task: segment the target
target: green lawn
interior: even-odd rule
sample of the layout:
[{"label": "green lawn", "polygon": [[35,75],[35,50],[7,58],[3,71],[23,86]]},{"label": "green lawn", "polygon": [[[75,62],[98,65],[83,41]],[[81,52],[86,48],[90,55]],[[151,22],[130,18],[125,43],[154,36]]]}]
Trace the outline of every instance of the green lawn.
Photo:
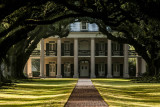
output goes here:
[{"label": "green lawn", "polygon": [[109,105],[111,107],[147,107],[160,107],[160,83],[134,83],[130,81],[132,80],[126,79],[92,79],[92,81],[95,86],[98,90],[103,98]]},{"label": "green lawn", "polygon": [[14,107],[21,106],[26,107],[24,106],[29,106],[37,107],[35,106],[50,107],[63,107],[64,105],[67,101],[74,87],[77,82],[77,79],[35,79],[32,81],[25,81],[22,83],[17,83],[16,85],[10,86],[5,86],[0,89],[0,107],[6,107],[10,106]]}]

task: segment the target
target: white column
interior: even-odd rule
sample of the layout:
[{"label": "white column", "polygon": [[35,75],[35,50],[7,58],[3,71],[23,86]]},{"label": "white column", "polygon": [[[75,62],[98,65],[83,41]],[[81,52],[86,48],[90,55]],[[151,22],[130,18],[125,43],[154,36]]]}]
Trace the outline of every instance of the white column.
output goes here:
[{"label": "white column", "polygon": [[23,72],[27,78],[27,73],[28,75],[27,71],[27,67],[28,63],[26,63],[24,67]]},{"label": "white column", "polygon": [[141,72],[142,74],[146,72],[146,63],[144,59],[142,57],[141,60]]},{"label": "white column", "polygon": [[74,73],[73,78],[78,78],[79,77],[78,74],[78,38],[74,38]]},{"label": "white column", "polygon": [[58,78],[62,78],[61,71],[61,38],[58,38],[57,41],[57,73],[56,77]]},{"label": "white column", "polygon": [[93,38],[91,38],[91,76],[89,77],[94,78],[96,78],[95,73],[95,39]]},{"label": "white column", "polygon": [[111,54],[112,56],[111,47],[111,40],[108,40],[108,56],[107,60],[108,64],[107,63],[108,69],[107,78],[112,78],[112,58]]},{"label": "white column", "polygon": [[136,77],[138,77],[139,71],[139,58],[137,56],[136,61]]},{"label": "white column", "polygon": [[31,57],[30,57],[27,62],[28,63],[27,68],[27,74],[29,78],[32,77],[32,64],[31,59],[32,61]]},{"label": "white column", "polygon": [[40,77],[44,77],[44,39],[42,37],[41,44],[40,57]]},{"label": "white column", "polygon": [[128,47],[129,49],[128,44],[124,44],[124,65],[123,74],[123,78],[129,78],[129,72],[128,59]]}]

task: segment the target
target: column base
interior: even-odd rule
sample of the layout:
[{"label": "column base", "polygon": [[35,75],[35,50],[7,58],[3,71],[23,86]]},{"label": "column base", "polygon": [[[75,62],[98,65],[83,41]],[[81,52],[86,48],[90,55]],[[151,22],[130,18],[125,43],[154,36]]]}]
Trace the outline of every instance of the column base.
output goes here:
[{"label": "column base", "polygon": [[123,78],[129,78],[129,74],[124,74]]},{"label": "column base", "polygon": [[77,75],[73,75],[73,78],[79,78],[79,76]]},{"label": "column base", "polygon": [[107,77],[108,78],[112,78],[113,76],[111,74],[107,74],[106,78]]},{"label": "column base", "polygon": [[62,75],[56,75],[56,78],[62,78]]},{"label": "column base", "polygon": [[96,78],[96,76],[95,75],[91,75],[90,79],[91,78]]},{"label": "column base", "polygon": [[38,76],[41,78],[45,78],[45,76]]},{"label": "column base", "polygon": [[137,78],[139,76],[137,72],[136,75]]}]

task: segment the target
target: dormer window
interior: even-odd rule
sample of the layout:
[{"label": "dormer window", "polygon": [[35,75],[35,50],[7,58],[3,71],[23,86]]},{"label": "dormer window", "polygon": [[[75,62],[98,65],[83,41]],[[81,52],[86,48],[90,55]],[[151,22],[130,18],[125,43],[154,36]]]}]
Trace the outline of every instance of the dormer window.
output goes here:
[{"label": "dormer window", "polygon": [[88,30],[88,24],[85,22],[81,22],[81,30]]}]

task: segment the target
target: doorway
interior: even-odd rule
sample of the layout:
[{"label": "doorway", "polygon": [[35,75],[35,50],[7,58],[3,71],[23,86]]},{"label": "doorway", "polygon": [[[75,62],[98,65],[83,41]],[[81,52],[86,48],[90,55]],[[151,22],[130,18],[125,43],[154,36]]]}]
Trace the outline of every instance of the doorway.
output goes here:
[{"label": "doorway", "polygon": [[120,77],[120,64],[116,63],[114,64],[113,65],[113,76],[116,77]]},{"label": "doorway", "polygon": [[69,62],[68,62],[64,64],[64,77],[71,77],[71,67]]},{"label": "doorway", "polygon": [[49,62],[49,76],[51,77],[55,77],[56,75],[56,66],[55,62]]},{"label": "doorway", "polygon": [[88,79],[89,75],[89,61],[80,61],[80,77],[82,77],[86,78],[87,77]]}]

